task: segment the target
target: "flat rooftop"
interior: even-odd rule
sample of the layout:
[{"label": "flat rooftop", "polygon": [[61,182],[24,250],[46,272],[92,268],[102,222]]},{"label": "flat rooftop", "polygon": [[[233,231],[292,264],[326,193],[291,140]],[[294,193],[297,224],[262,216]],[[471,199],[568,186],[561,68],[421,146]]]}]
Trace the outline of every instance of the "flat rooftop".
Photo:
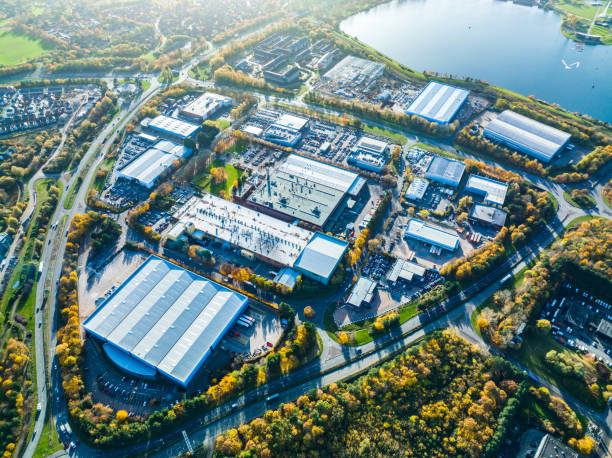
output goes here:
[{"label": "flat rooftop", "polygon": [[363,150],[380,155],[383,155],[389,145],[387,142],[369,137],[364,136],[359,139],[354,148],[357,150]]},{"label": "flat rooftop", "polygon": [[199,130],[199,126],[197,125],[182,121],[178,119],[163,115],[159,115],[150,121],[148,125],[149,128],[170,134],[180,138],[188,138],[195,134]]},{"label": "flat rooftop", "polygon": [[218,110],[223,107],[230,106],[232,102],[231,98],[219,94],[207,92],[197,98],[186,105],[181,111],[180,113],[188,116],[201,117],[205,119]]},{"label": "flat rooftop", "polygon": [[173,215],[189,229],[190,225],[193,229],[198,230],[209,236],[232,244],[246,250],[274,261],[282,265],[291,266],[313,236],[312,232],[248,208],[206,193],[203,197],[193,197]]},{"label": "flat rooftop", "polygon": [[407,114],[419,116],[433,122],[441,124],[448,124],[453,118],[466,100],[469,94],[469,90],[463,89],[433,81],[431,81],[419,94],[406,110]]},{"label": "flat rooftop", "polygon": [[348,247],[348,242],[320,232],[314,235],[294,264],[294,268],[301,271],[307,272],[321,278],[329,279],[342,259]]},{"label": "flat rooftop", "polygon": [[358,280],[356,284],[354,285],[350,295],[347,301],[348,304],[356,307],[360,307],[363,302],[370,303],[373,298],[377,284],[376,282],[366,277],[361,276]]},{"label": "flat rooftop", "polygon": [[485,177],[477,175],[471,174],[468,179],[466,187],[468,191],[482,195],[488,202],[500,205],[503,205],[505,200],[508,189],[508,184]]},{"label": "flat rooftop", "polygon": [[274,124],[285,128],[299,131],[303,129],[307,125],[309,121],[308,119],[289,114],[285,113],[280,116],[275,122]]},{"label": "flat rooftop", "polygon": [[408,281],[412,281],[415,275],[419,277],[424,277],[426,272],[426,268],[410,261],[404,259],[398,258],[393,265],[387,276],[387,279],[392,282],[394,282],[401,278]]},{"label": "flat rooftop", "polygon": [[466,167],[464,163],[459,161],[436,155],[431,162],[425,174],[426,178],[436,181],[457,186],[461,180]]},{"label": "flat rooftop", "polygon": [[555,154],[565,147],[571,138],[570,134],[517,113],[510,110],[506,110],[500,114],[497,118],[489,123],[484,129],[484,133],[487,137],[502,141],[514,148],[543,160],[547,162],[551,160]]},{"label": "flat rooftop", "polygon": [[495,225],[500,227],[504,225],[508,214],[504,211],[497,208],[479,204],[475,204],[472,209],[470,217],[486,223]]},{"label": "flat rooftop", "polygon": [[250,196],[249,201],[269,208],[280,213],[323,227],[333,212],[359,177],[356,173],[296,155],[292,155],[274,171],[270,173],[269,184],[267,179],[263,179],[259,188]]},{"label": "flat rooftop", "polygon": [[151,148],[135,159],[118,172],[118,176],[139,181],[143,185],[148,187],[152,185],[162,173],[171,168],[174,161],[179,160],[177,157],[155,148]]},{"label": "flat rooftop", "polygon": [[419,201],[423,199],[429,185],[429,182],[425,179],[419,177],[415,177],[409,186],[405,194],[406,198]]},{"label": "flat rooftop", "polygon": [[82,323],[86,331],[107,342],[184,386],[190,381],[211,351],[247,305],[247,298],[220,285],[152,255],[105,301]]},{"label": "flat rooftop", "polygon": [[410,219],[406,228],[405,235],[408,237],[428,243],[453,252],[459,245],[459,238],[456,234],[450,233],[435,227],[428,225],[422,221],[414,219]]}]

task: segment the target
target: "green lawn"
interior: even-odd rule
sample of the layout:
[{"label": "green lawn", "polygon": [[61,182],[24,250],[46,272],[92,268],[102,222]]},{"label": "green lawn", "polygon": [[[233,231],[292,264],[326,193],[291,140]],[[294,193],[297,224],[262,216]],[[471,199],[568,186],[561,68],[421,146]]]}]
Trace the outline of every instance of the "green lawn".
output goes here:
[{"label": "green lawn", "polygon": [[10,66],[17,65],[40,56],[52,48],[42,45],[40,41],[31,38],[25,35],[17,34],[11,31],[0,34],[0,65]]},{"label": "green lawn", "polygon": [[449,151],[439,147],[430,144],[424,143],[417,143],[412,147],[417,147],[423,149],[423,150],[432,152],[436,154],[459,160],[463,162],[462,157]]},{"label": "green lawn", "polygon": [[[213,194],[219,195],[222,190],[228,195],[233,184],[242,174],[243,172],[237,169],[231,164],[224,164],[221,160],[217,159],[206,170],[194,178],[193,183],[195,186]],[[227,181],[218,184],[213,182],[212,177],[209,172],[212,167],[222,167],[224,166],[227,174]]]},{"label": "green lawn", "polygon": [[231,122],[229,120],[223,119],[218,119],[214,121],[213,121],[217,128],[221,131],[222,131],[230,127],[231,126]]},{"label": "green lawn", "polygon": [[571,2],[565,0],[557,1],[555,5],[567,13],[582,17],[586,19],[593,19],[599,8],[600,7],[587,5],[583,2],[576,2],[576,4],[572,4]]},{"label": "green lawn", "polygon": [[523,335],[523,343],[520,349],[509,351],[509,355],[526,366],[529,369],[539,376],[548,380],[559,388],[564,390],[587,406],[601,412],[605,409],[606,403],[601,394],[597,399],[592,395],[588,387],[584,381],[579,379],[566,376],[562,376],[555,372],[545,363],[545,354],[551,350],[571,353],[574,358],[583,359],[581,354],[570,350],[556,341],[549,335],[543,335],[534,330],[528,330]]},{"label": "green lawn", "polygon": [[407,142],[406,136],[400,133],[397,133],[390,130],[378,127],[367,125],[362,125],[362,129],[366,132],[376,135],[388,138],[401,145],[405,145]]},{"label": "green lawn", "polygon": [[[63,445],[59,442],[59,438],[54,427],[51,431],[51,438],[49,438],[49,433],[50,425],[49,418],[47,418],[42,431],[38,444],[33,456],[35,458],[42,458],[50,455],[55,452],[63,449]],[[50,409],[49,407],[46,412],[49,413]]]}]

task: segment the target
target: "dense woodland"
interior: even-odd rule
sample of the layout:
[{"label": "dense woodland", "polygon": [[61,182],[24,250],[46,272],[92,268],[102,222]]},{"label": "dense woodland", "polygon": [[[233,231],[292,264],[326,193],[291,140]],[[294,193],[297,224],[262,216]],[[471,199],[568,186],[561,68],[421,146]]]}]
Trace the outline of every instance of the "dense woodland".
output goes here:
[{"label": "dense woodland", "polygon": [[479,350],[450,331],[436,332],[422,344],[411,348],[391,361],[373,369],[365,376],[350,384],[334,384],[299,397],[295,402],[288,402],[258,418],[218,437],[215,448],[215,456],[309,457],[322,456],[398,456],[431,457],[495,455],[504,434],[495,434],[511,422],[519,402],[515,397],[525,395],[525,387],[521,388],[521,376],[507,363],[501,359],[485,358]]}]

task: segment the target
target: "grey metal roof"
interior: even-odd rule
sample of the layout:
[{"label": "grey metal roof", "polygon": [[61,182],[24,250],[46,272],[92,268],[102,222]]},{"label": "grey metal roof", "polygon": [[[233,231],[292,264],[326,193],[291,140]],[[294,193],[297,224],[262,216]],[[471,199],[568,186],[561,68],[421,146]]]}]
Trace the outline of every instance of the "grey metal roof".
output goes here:
[{"label": "grey metal roof", "polygon": [[332,274],[339,263],[348,247],[347,242],[322,233],[317,233],[304,249],[296,261],[294,267],[300,270],[309,272],[317,276],[329,279]]},{"label": "grey metal roof", "polygon": [[152,256],[135,271],[83,324],[86,330],[107,341],[182,384],[187,384],[213,346],[223,335],[247,304],[247,298],[224,287],[159,258]]},{"label": "grey metal roof", "polygon": [[549,161],[570,139],[571,135],[565,132],[517,113],[510,110],[506,110],[500,114],[497,118],[489,123],[484,129],[485,135],[509,143],[514,147],[524,152]]},{"label": "grey metal roof", "polygon": [[425,177],[433,180],[456,185],[460,182],[466,167],[465,163],[461,162],[441,156],[436,155],[431,162],[425,174]]},{"label": "grey metal roof", "polygon": [[455,234],[450,233],[426,224],[423,221],[412,219],[408,223],[405,233],[408,236],[446,249],[453,252],[459,244],[459,237]]},{"label": "grey metal roof", "polygon": [[479,204],[474,204],[470,217],[471,217],[486,223],[493,224],[500,227],[504,225],[508,214],[504,211],[497,208]]},{"label": "grey metal roof", "polygon": [[358,280],[354,286],[350,295],[347,301],[347,303],[355,307],[360,307],[363,302],[369,303],[372,301],[377,284],[373,279],[361,276]]}]

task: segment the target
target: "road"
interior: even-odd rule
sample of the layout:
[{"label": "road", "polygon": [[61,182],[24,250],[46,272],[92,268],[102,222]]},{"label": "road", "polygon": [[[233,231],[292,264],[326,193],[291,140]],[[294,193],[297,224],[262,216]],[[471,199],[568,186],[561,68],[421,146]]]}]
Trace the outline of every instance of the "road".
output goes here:
[{"label": "road", "polygon": [[[546,179],[515,170],[521,175],[554,195],[559,203],[557,217],[549,231],[543,232],[530,241],[529,245],[512,256],[510,260],[448,302],[450,312],[431,321],[422,314],[406,322],[391,334],[364,345],[358,349],[341,346],[331,339],[324,330],[322,322],[324,308],[341,293],[316,301],[317,318],[315,322],[325,345],[322,354],[318,360],[288,375],[250,392],[233,401],[239,406],[233,410],[228,403],[151,442],[125,446],[121,450],[101,451],[82,444],[74,451],[75,455],[86,457],[142,454],[153,448],[159,448],[154,456],[175,456],[188,450],[180,431],[186,430],[194,445],[205,442],[210,445],[216,436],[227,429],[254,418],[281,402],[294,399],[310,389],[355,376],[380,360],[390,356],[433,329],[453,327],[465,337],[485,349],[489,349],[487,345],[473,330],[470,323],[471,312],[500,287],[500,278],[510,271],[517,272],[551,242],[562,227],[585,212],[568,204],[563,197],[563,187]],[[61,264],[67,239],[67,225],[77,213],[85,211],[87,187],[96,169],[119,132],[148,100],[162,87],[153,77],[151,87],[125,110],[96,137],[73,175],[60,177],[60,183],[68,190],[80,174],[85,174],[71,209],[63,208],[69,193],[64,194],[51,221],[66,221],[66,225],[49,230],[42,257],[44,264],[37,291],[36,304],[36,323],[43,319],[44,279],[50,276],[51,284],[48,298],[56,298],[56,280],[61,276]],[[55,362],[55,352],[58,312],[54,301],[50,299],[49,319],[45,326],[49,337],[47,358],[45,358],[44,327],[36,327],[35,338],[37,378],[37,393],[42,410],[34,428],[34,435],[25,452],[25,457],[31,457],[42,432],[48,400],[52,401],[52,416],[56,424],[67,422],[67,413],[61,383],[61,376]],[[565,396],[570,404],[608,430],[607,416],[594,413]],[[206,52],[194,58],[181,69],[178,82],[189,81],[188,70],[206,54],[210,55],[216,51],[211,45]],[[590,212],[594,215],[612,216],[612,212],[599,197],[597,208]],[[48,395],[45,380],[46,368],[45,359],[52,362],[50,369],[52,396]],[[295,101],[278,99],[283,102],[337,114],[332,111],[306,105],[302,97]],[[449,143],[426,140],[466,157],[471,157],[451,147]],[[265,396],[277,391],[281,396],[273,403],[265,403]],[[408,136],[411,143],[421,140],[417,137],[408,135],[399,129],[391,129]],[[551,386],[551,392],[563,396],[556,388]],[[265,96],[266,101],[276,99]],[[544,381],[540,381],[546,386],[551,385]],[[204,86],[211,83],[197,83]]]}]

